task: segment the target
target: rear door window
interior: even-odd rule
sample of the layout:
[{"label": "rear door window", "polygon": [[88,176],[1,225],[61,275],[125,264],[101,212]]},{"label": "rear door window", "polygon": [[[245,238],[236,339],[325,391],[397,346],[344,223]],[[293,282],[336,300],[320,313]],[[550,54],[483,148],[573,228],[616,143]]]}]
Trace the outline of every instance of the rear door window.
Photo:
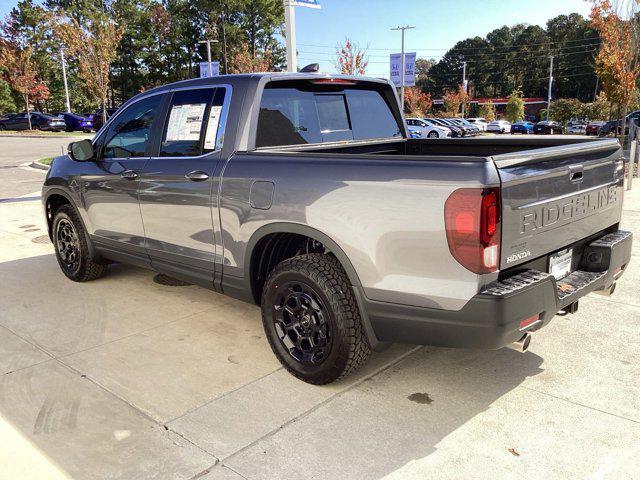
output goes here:
[{"label": "rear door window", "polygon": [[218,130],[225,93],[225,88],[207,88],[179,91],[174,93],[172,97],[164,127],[160,149],[160,157],[172,157],[199,156],[217,149],[219,143]]}]

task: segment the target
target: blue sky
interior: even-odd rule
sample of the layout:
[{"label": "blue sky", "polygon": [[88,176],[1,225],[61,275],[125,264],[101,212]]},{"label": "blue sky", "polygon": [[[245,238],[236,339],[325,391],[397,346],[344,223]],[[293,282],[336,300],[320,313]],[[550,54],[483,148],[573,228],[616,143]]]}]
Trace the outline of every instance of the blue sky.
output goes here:
[{"label": "blue sky", "polygon": [[366,0],[320,0],[322,6],[320,10],[296,6],[297,44],[299,66],[319,61],[322,71],[334,71],[333,60],[336,45],[348,36],[362,47],[369,47],[369,67],[366,73],[373,76],[388,76],[388,55],[392,49],[400,50],[400,32],[389,30],[393,27],[408,24],[417,27],[406,32],[405,41],[406,51],[417,51],[419,57],[440,57],[458,41],[471,36],[484,36],[493,29],[506,25],[525,23],[544,26],[547,20],[561,14],[579,13],[586,17],[589,13],[589,3],[583,0]]},{"label": "blue sky", "polygon": [[[538,24],[543,27],[547,20],[561,14],[577,12],[587,17],[589,11],[589,3],[583,0],[379,0],[320,0],[322,6],[319,10],[296,6],[297,44],[299,66],[319,61],[322,71],[334,71],[335,46],[348,36],[362,47],[368,47],[369,59],[368,75],[388,77],[388,55],[394,49],[400,49],[400,32],[390,31],[391,27],[409,24],[417,27],[406,32],[406,51],[417,51],[419,57],[440,57],[459,40],[476,35],[483,36],[495,28],[518,23]],[[6,16],[18,0],[0,0],[0,17]]]}]

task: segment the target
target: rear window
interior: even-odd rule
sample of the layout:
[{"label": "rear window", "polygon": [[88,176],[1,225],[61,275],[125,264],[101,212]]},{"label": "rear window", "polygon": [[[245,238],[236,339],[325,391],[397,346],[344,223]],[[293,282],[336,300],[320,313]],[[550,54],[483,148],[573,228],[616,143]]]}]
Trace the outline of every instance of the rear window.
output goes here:
[{"label": "rear window", "polygon": [[256,147],[280,146],[338,141],[396,137],[402,134],[389,106],[380,92],[355,86],[346,87],[333,85],[320,88],[311,84],[298,86],[280,85],[276,83],[265,88],[262,96],[257,130]]}]

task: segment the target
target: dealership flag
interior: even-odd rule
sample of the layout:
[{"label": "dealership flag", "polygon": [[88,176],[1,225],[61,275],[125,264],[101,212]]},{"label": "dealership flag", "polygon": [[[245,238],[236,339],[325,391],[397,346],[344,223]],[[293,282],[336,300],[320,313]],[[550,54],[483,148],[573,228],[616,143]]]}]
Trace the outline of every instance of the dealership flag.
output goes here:
[{"label": "dealership flag", "polygon": [[396,87],[403,86],[415,86],[415,66],[416,52],[406,52],[404,55],[405,59],[404,74],[404,85],[401,85],[402,77],[400,67],[401,69],[401,53],[390,54],[390,78]]},{"label": "dealership flag", "polygon": [[[205,61],[206,62],[200,62],[200,77],[203,78],[213,76],[218,76],[220,69],[220,63],[217,61],[211,61],[211,70],[209,66],[209,62]],[[210,76],[210,70],[211,74]]]}]

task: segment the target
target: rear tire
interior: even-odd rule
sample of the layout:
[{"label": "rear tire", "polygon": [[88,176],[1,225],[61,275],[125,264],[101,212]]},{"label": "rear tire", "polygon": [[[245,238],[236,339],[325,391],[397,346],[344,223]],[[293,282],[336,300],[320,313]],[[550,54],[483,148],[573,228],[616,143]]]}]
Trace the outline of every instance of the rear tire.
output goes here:
[{"label": "rear tire", "polygon": [[285,260],[275,267],[268,277],[263,289],[261,302],[263,326],[272,350],[280,362],[291,374],[308,383],[319,385],[329,383],[350,373],[366,361],[371,351],[362,326],[360,314],[348,277],[336,258],[326,254],[307,254]]},{"label": "rear tire", "polygon": [[61,269],[67,278],[77,282],[84,282],[94,280],[105,275],[107,271],[107,265],[96,262],[91,258],[85,230],[78,214],[71,205],[62,205],[55,213],[52,228],[52,239],[57,260]]}]

